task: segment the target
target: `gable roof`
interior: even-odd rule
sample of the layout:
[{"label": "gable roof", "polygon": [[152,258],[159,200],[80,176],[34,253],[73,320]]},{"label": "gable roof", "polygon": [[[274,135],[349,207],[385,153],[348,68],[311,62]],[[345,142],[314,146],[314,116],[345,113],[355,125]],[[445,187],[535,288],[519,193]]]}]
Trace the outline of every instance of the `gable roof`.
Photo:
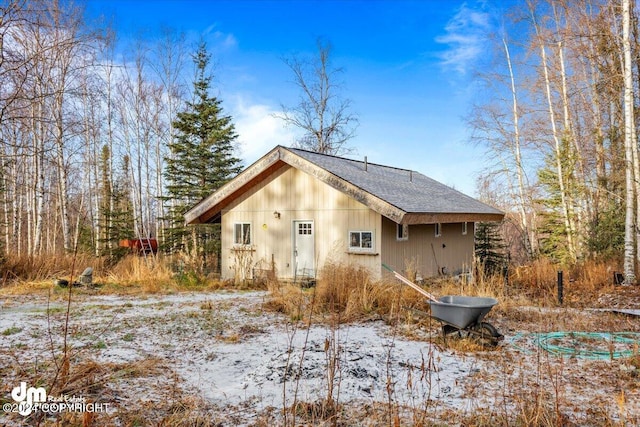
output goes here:
[{"label": "gable roof", "polygon": [[214,193],[200,202],[185,214],[186,223],[193,224],[219,221],[222,210],[245,191],[279,168],[288,165],[308,173],[328,185],[344,193],[384,216],[397,223],[414,224],[485,221],[500,221],[504,216],[503,212],[436,181],[418,172],[302,150],[277,146]]}]

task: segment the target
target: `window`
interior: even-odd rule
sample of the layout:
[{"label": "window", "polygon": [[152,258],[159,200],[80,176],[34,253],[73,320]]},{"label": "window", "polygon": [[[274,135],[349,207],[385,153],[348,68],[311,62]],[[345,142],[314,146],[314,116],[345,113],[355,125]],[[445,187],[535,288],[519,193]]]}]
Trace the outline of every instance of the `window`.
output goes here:
[{"label": "window", "polygon": [[358,251],[373,251],[374,247],[373,242],[373,231],[350,231],[349,234],[349,250]]},{"label": "window", "polygon": [[313,234],[312,229],[312,223],[308,222],[304,222],[302,223],[298,223],[298,235],[311,235]]},{"label": "window", "polygon": [[234,244],[239,245],[251,245],[251,223],[234,223]]},{"label": "window", "polygon": [[409,236],[409,228],[408,224],[397,224],[397,233],[396,237],[398,241],[404,241],[408,240]]},{"label": "window", "polygon": [[462,225],[462,234],[465,235],[467,234],[468,227],[467,224],[468,224],[467,222],[463,222]]},{"label": "window", "polygon": [[435,226],[435,237],[440,237],[441,235],[441,223],[436,223]]}]

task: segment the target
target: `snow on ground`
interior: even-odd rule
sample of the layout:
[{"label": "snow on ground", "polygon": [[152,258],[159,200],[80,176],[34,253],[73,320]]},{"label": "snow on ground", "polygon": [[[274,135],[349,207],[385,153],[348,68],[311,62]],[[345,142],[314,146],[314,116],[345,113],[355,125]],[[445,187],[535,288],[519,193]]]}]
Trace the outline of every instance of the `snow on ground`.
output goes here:
[{"label": "snow on ground", "polygon": [[[280,408],[295,401],[315,402],[331,395],[341,402],[385,402],[391,400],[412,407],[432,406],[444,410],[470,411],[502,405],[507,410],[517,410],[518,398],[505,396],[518,386],[547,380],[563,386],[562,402],[579,417],[588,415],[589,402],[598,402],[611,417],[618,417],[615,394],[620,392],[618,383],[590,379],[579,385],[574,379],[599,374],[608,369],[618,370],[618,362],[586,361],[575,359],[566,364],[562,358],[543,357],[544,368],[541,373],[541,356],[532,340],[520,340],[516,346],[507,338],[502,348],[493,352],[465,353],[445,349],[429,341],[410,340],[381,320],[339,326],[323,325],[304,326],[304,322],[292,323],[283,315],[265,310],[263,305],[269,296],[263,292],[211,292],[138,297],[124,296],[81,296],[70,305],[69,342],[77,353],[100,363],[121,363],[152,359],[162,360],[174,375],[155,376],[146,390],[139,385],[132,392],[125,383],[116,385],[128,399],[152,399],[158,390],[178,381],[184,393],[201,397],[217,407],[243,405],[246,410],[258,412],[270,407]],[[59,351],[64,329],[66,302],[58,300],[49,304],[43,297],[23,297],[0,298],[0,366],[34,363],[52,357],[51,342]],[[625,416],[640,417],[637,389],[626,395]],[[24,378],[3,378],[3,397]]]}]

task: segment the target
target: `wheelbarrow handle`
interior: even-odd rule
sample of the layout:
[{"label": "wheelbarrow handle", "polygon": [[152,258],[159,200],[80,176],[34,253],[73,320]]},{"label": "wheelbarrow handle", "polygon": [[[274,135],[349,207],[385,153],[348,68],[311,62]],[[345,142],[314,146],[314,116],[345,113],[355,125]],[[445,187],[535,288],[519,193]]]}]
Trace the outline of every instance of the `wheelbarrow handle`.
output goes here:
[{"label": "wheelbarrow handle", "polygon": [[394,274],[396,278],[412,288],[434,302],[438,302],[437,298],[436,298],[431,294],[397,272],[392,269],[388,266],[382,262],[383,267]]}]

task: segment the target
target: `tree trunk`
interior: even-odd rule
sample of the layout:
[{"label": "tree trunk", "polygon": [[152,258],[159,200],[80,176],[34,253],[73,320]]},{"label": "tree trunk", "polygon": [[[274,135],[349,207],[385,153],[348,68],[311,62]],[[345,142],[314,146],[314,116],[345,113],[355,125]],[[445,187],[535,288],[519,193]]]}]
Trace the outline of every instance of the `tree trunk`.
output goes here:
[{"label": "tree trunk", "polygon": [[556,124],[556,118],[551,91],[551,84],[549,76],[546,53],[546,49],[542,40],[540,40],[540,48],[547,104],[552,135],[554,143],[556,166],[556,171],[561,200],[562,215],[566,232],[567,245],[567,249],[572,261],[576,261],[576,251],[570,213],[569,200],[566,187],[565,178],[565,172],[563,169],[562,160],[561,143]]},{"label": "tree trunk", "polygon": [[636,280],[635,269],[635,226],[636,222],[634,206],[635,197],[634,172],[634,150],[636,150],[633,139],[634,113],[633,109],[634,103],[631,50],[630,41],[630,27],[631,23],[630,0],[622,0],[623,12],[623,46],[624,68],[624,108],[625,118],[624,122],[625,134],[625,171],[626,193],[626,204],[624,258],[624,284],[635,284]]},{"label": "tree trunk", "polygon": [[517,94],[512,64],[508,46],[505,38],[502,39],[508,67],[511,87],[513,123],[514,130],[513,147],[518,185],[518,208],[521,218],[521,223],[523,230],[525,248],[529,257],[534,256],[533,233],[529,226],[527,208],[528,204],[525,189],[525,174],[522,162],[520,134]]}]

